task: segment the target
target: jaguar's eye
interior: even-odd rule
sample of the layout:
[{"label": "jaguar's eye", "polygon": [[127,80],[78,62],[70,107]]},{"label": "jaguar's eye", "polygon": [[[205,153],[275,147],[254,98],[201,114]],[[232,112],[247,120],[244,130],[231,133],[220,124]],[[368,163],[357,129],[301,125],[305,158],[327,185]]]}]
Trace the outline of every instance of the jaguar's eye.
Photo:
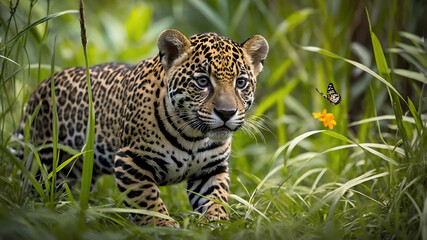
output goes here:
[{"label": "jaguar's eye", "polygon": [[242,89],[246,88],[247,84],[247,82],[248,82],[246,78],[238,78],[236,81],[236,87],[240,89]]},{"label": "jaguar's eye", "polygon": [[209,86],[210,84],[210,82],[207,76],[201,76],[197,78],[196,77],[196,82],[197,86],[201,88],[205,88]]}]

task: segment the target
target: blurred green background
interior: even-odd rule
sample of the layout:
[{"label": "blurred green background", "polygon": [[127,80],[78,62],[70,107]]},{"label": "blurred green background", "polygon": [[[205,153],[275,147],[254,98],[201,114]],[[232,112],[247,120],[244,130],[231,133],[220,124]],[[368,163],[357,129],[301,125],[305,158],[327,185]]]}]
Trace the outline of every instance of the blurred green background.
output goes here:
[{"label": "blurred green background", "polygon": [[[198,33],[213,31],[242,43],[254,34],[263,35],[271,45],[264,70],[258,77],[256,104],[251,110],[250,121],[256,121],[259,129],[235,134],[231,161],[232,171],[231,192],[249,203],[251,208],[235,198],[231,203],[232,221],[210,231],[194,223],[194,216],[186,199],[184,185],[162,189],[165,202],[173,216],[189,231],[165,232],[156,235],[151,232],[131,227],[124,233],[120,232],[121,224],[98,215],[89,221],[89,231],[74,229],[76,235],[84,238],[105,236],[113,238],[119,233],[127,237],[143,234],[151,238],[173,237],[184,238],[208,237],[243,238],[247,235],[253,238],[365,238],[410,239],[427,237],[427,229],[423,230],[427,215],[424,205],[426,190],[426,162],[425,135],[427,66],[426,44],[427,8],[424,0],[394,0],[358,1],[324,0],[310,1],[251,0],[233,1],[222,0],[200,1],[196,0],[136,1],[91,0],[85,2],[89,65],[117,61],[135,63],[157,54],[157,36],[165,29],[174,28],[189,36]],[[14,1],[0,0],[1,140],[4,147],[12,143],[11,134],[18,126],[25,104],[34,88],[51,73],[51,64],[57,70],[85,64],[81,46],[78,14],[63,12],[78,9],[78,1]],[[0,236],[20,236],[12,230],[20,224],[31,230],[21,236],[35,236],[31,226],[36,219],[45,219],[43,214],[36,217],[22,210],[45,211],[37,196],[30,200],[31,190],[20,186],[21,174],[2,151],[0,166],[0,220],[7,223],[0,231]],[[302,45],[318,47],[360,63],[367,69],[377,72],[378,57],[374,55],[367,13],[373,30],[379,39],[389,68],[389,80],[383,71],[380,75],[393,85],[405,100],[413,102],[415,110],[411,111],[410,104],[402,102],[401,112],[397,112],[389,89],[380,81],[359,67],[355,67],[347,62],[302,49]],[[100,179],[93,195],[91,206],[111,204],[121,206],[120,196],[111,176]],[[306,138],[311,131],[327,129],[311,115],[324,109],[334,114],[337,124],[330,134],[315,134]],[[54,211],[46,214],[47,218],[69,214],[73,216],[75,207],[67,202],[70,198],[65,194],[58,197]],[[316,92],[315,87],[325,92],[329,82],[334,83],[336,89],[342,96],[342,102],[335,106],[326,101]],[[60,237],[69,222],[60,220],[53,233],[42,225],[36,235]],[[45,22],[46,17],[55,13],[64,13]],[[348,143],[343,137],[350,139],[355,146],[345,147]],[[403,125],[394,119],[405,116]],[[371,144],[369,148],[363,148],[355,144]],[[52,64],[53,48],[56,59]],[[73,193],[78,199],[78,191]]]}]

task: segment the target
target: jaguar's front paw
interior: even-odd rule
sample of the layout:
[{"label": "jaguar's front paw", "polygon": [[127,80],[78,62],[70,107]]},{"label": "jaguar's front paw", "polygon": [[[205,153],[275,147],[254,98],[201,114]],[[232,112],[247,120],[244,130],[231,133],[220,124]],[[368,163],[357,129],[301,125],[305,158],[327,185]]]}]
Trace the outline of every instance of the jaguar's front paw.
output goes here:
[{"label": "jaguar's front paw", "polygon": [[[179,228],[179,223],[175,221],[172,219],[168,219],[164,218],[156,217],[155,224],[156,226],[161,227],[168,227]],[[145,217],[141,217],[136,221],[135,222],[137,225],[142,226],[149,225],[153,223],[153,217],[149,216],[143,216]]]},{"label": "jaguar's front paw", "polygon": [[201,221],[203,222],[220,220],[226,220],[230,219],[228,218],[226,210],[224,206],[220,204],[216,203],[210,205],[204,214],[207,217]]},{"label": "jaguar's front paw", "polygon": [[179,223],[173,220],[162,218],[157,218],[156,221],[156,226],[161,227],[167,227],[178,228],[180,227]]}]

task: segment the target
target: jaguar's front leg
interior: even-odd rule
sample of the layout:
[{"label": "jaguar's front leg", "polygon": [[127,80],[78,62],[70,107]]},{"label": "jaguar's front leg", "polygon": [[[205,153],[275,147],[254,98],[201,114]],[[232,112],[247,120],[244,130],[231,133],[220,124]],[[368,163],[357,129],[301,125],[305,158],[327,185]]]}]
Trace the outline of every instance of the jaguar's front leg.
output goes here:
[{"label": "jaguar's front leg", "polygon": [[[198,212],[202,213],[210,220],[228,220],[227,212],[224,206],[228,204],[229,188],[230,181],[227,167],[220,167],[210,173],[202,175],[188,181],[188,196],[193,209]],[[221,202],[221,204],[216,202]],[[209,200],[211,199],[216,201]]]},{"label": "jaguar's front leg", "polygon": [[[115,173],[117,188],[122,192],[128,191],[127,196],[130,200],[142,209],[144,209],[158,212],[165,215],[169,215],[167,210],[162,200],[159,196],[159,190],[154,178],[153,168],[148,164],[146,160],[128,150],[121,149],[116,153],[115,162]],[[147,215],[137,214],[139,215],[134,215],[133,221],[138,225],[146,225],[152,223],[154,217]],[[172,220],[158,217],[156,219],[156,226],[179,227],[178,223]],[[129,207],[133,204],[125,203],[125,205]]]}]

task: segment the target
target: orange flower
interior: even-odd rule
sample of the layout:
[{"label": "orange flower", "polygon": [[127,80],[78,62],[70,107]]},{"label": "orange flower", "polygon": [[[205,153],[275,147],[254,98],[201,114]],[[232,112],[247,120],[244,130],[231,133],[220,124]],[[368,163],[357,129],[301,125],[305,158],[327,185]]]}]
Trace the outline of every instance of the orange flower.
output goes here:
[{"label": "orange flower", "polygon": [[324,110],[320,113],[313,113],[313,117],[318,119],[323,122],[325,127],[330,127],[328,128],[333,129],[334,126],[337,125],[336,121],[334,119],[334,115],[332,113],[328,113],[327,114],[326,109],[322,109]]}]

